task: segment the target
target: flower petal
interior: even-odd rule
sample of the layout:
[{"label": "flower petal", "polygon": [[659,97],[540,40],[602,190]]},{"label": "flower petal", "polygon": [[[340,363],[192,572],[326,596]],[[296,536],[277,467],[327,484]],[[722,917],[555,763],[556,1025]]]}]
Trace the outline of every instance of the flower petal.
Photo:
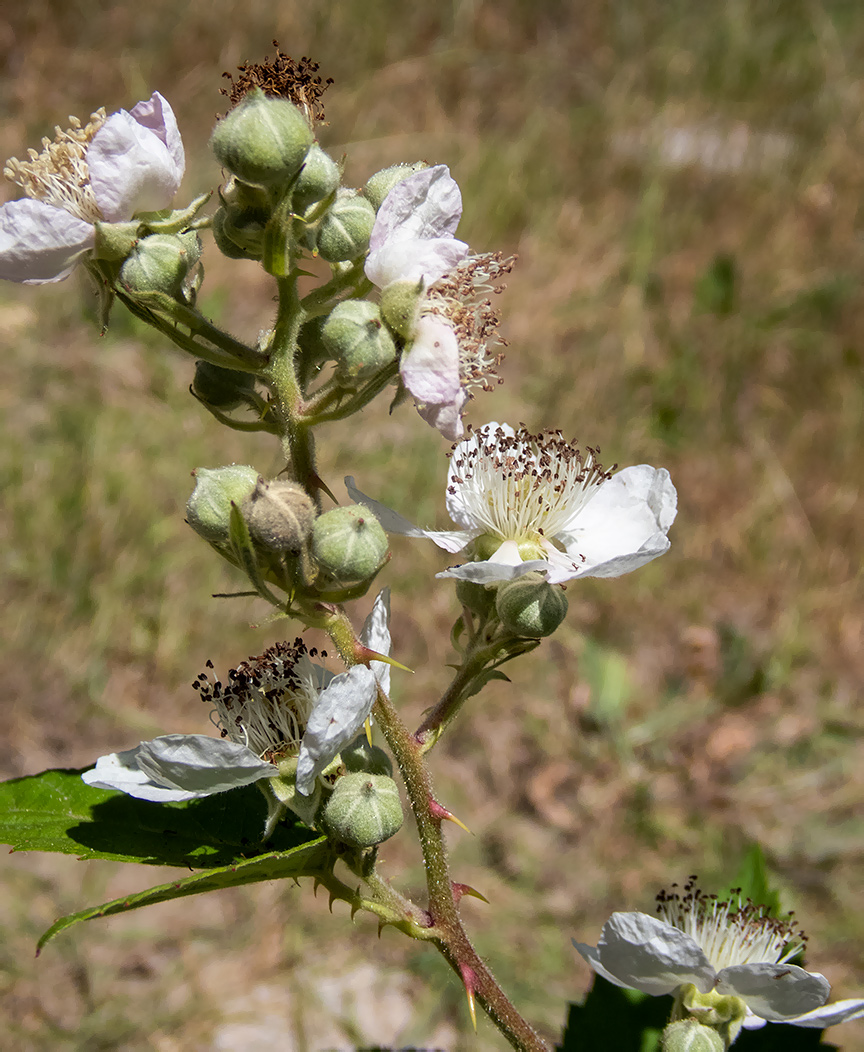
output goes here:
[{"label": "flower petal", "polygon": [[674,520],[677,508],[677,494],[667,470],[639,465],[622,470],[602,485],[590,500],[554,538],[564,543],[568,556],[582,568],[571,576],[615,577],[636,569],[667,551],[670,545],[666,533]]},{"label": "flower petal", "polygon": [[506,438],[514,438],[515,432],[511,425],[491,422],[475,430],[454,449],[450,458],[445,499],[447,511],[452,521],[465,530],[473,530],[475,536],[486,529],[484,524],[476,521],[471,509],[470,503],[466,503],[466,490],[461,484],[461,474],[465,461],[465,453],[470,449],[484,444],[500,430]]},{"label": "flower petal", "polygon": [[390,191],[379,209],[370,239],[370,250],[375,251],[387,242],[422,240],[453,237],[462,215],[462,200],[459,188],[446,165],[437,165],[416,172],[396,184]]},{"label": "flower petal", "polygon": [[159,802],[182,801],[203,797],[234,788],[279,773],[276,768],[260,759],[244,746],[220,739],[197,735],[170,735],[142,743],[136,748],[100,757],[95,768],[84,772],[81,780],[97,788],[118,790],[136,798]]},{"label": "flower petal", "polygon": [[[391,638],[389,630],[390,608],[390,590],[387,586],[377,596],[371,612],[365,621],[359,637],[362,644],[370,649],[382,654],[390,656]],[[382,690],[389,695],[390,685],[390,664],[378,661],[371,661],[370,666]]]},{"label": "flower petal", "polygon": [[453,402],[417,406],[417,412],[424,421],[439,431],[444,438],[452,442],[457,441],[464,435],[464,428],[462,422],[462,411],[468,400],[467,394],[463,390]]},{"label": "flower petal", "polygon": [[390,533],[411,537],[420,537],[429,539],[445,550],[452,553],[461,550],[477,535],[478,531],[426,531],[415,526],[394,511],[364,494],[356,488],[354,476],[346,476],[344,480],[350,498],[356,503],[364,505],[372,510],[385,530]]},{"label": "flower petal", "polygon": [[0,278],[28,284],[39,284],[59,281],[67,277],[80,257],[93,246],[95,238],[94,226],[62,209],[37,200],[25,198],[0,206]]},{"label": "flower petal", "polygon": [[864,1014],[864,999],[854,999],[843,1000],[828,1004],[804,1014],[784,1021],[798,1026],[825,1028],[843,1022],[861,1018]]},{"label": "flower petal", "polygon": [[428,287],[458,265],[469,253],[469,246],[464,242],[451,238],[431,238],[386,243],[379,249],[369,252],[364,268],[367,277],[377,288],[383,288],[393,282],[400,280],[423,282],[424,287]]},{"label": "flower petal", "polygon": [[302,742],[298,760],[296,782],[298,792],[308,796],[313,789],[315,779],[327,766],[345,744],[353,740],[369,715],[377,696],[377,682],[374,672],[364,665],[358,665],[335,677],[320,695],[309,718]]},{"label": "flower petal", "polygon": [[178,174],[177,188],[185,171],[185,152],[174,112],[167,100],[158,92],[154,92],[149,100],[139,101],[129,113],[139,124],[153,132],[166,147]]},{"label": "flower petal", "polygon": [[678,929],[657,919],[638,912],[616,912],[604,926],[595,951],[576,943],[576,948],[593,967],[594,959],[601,964],[605,976],[618,985],[632,988],[651,995],[669,994],[680,985],[690,981],[705,993],[712,988],[715,973],[703,951],[691,937]]},{"label": "flower petal", "polygon": [[461,392],[459,372],[459,349],[456,334],[451,324],[434,315],[427,315],[420,318],[417,324],[413,343],[400,361],[400,373],[405,386],[415,399],[422,403],[452,403]]},{"label": "flower petal", "polygon": [[[166,103],[157,105],[152,97],[149,103],[139,103],[139,107],[144,106],[143,117],[155,126],[155,130],[123,109],[111,116],[97,133],[89,147],[86,156],[92,188],[101,212],[108,222],[127,220],[137,211],[164,208],[170,203],[182,180],[184,165],[181,143],[178,151],[172,112]],[[170,112],[174,131],[170,131],[164,122]]]},{"label": "flower petal", "polygon": [[753,963],[723,968],[718,974],[716,988],[719,993],[741,997],[756,1015],[770,1021],[789,1021],[824,1005],[830,993],[830,984],[821,974],[808,972],[797,966],[786,964]]}]

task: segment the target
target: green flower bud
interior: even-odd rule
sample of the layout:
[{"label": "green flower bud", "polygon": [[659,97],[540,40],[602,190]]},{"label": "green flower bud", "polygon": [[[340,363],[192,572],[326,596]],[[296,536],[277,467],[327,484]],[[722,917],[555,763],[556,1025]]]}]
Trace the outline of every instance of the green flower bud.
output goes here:
[{"label": "green flower bud", "polygon": [[538,638],[550,635],[558,628],[567,613],[568,601],[560,586],[550,584],[538,573],[529,573],[499,587],[496,599],[496,610],[504,628],[514,635]]},{"label": "green flower bud", "polygon": [[311,542],[312,553],[324,578],[342,585],[369,580],[377,573],[388,558],[388,543],[386,534],[369,508],[354,505],[335,508],[319,516],[312,527]]},{"label": "green flower bud", "polygon": [[255,376],[251,373],[220,367],[205,361],[198,361],[192,385],[193,391],[198,398],[208,405],[221,410],[230,410],[245,402],[246,396],[252,393],[255,387]]},{"label": "green flower bud", "polygon": [[370,745],[365,733],[360,735],[341,751],[341,759],[349,773],[354,773],[358,772],[379,775],[392,776],[392,763],[386,752],[377,746]]},{"label": "green flower bud", "polygon": [[662,1046],[663,1052],[723,1052],[726,1047],[725,1043],[716,1030],[705,1026],[692,1018],[671,1023],[664,1030],[662,1038]]},{"label": "green flower bud", "polygon": [[302,550],[307,542],[316,514],[315,504],[303,488],[296,483],[278,480],[269,481],[259,476],[253,490],[243,502],[241,509],[252,539],[262,547],[272,551],[298,553]]},{"label": "green flower bud", "polygon": [[388,776],[357,772],[345,775],[336,782],[332,794],[323,811],[323,823],[328,832],[347,844],[362,848],[372,847],[392,837],[401,827],[403,819],[402,807],[396,783]]},{"label": "green flower bud", "polygon": [[459,602],[470,611],[485,620],[489,618],[495,609],[497,590],[497,585],[488,586],[464,580],[457,580],[456,595]]},{"label": "green flower bud", "polygon": [[423,291],[423,281],[400,280],[391,283],[382,290],[380,300],[381,315],[392,330],[405,339],[411,339],[416,326],[417,306]]},{"label": "green flower bud", "polygon": [[199,535],[214,543],[228,543],[230,514],[232,503],[239,505],[254,490],[259,476],[257,471],[251,465],[234,465],[213,469],[198,468],[193,472],[195,487],[186,505],[187,522]]},{"label": "green flower bud", "polygon": [[192,267],[198,262],[201,254],[201,243],[196,233],[194,231],[176,235],[153,234],[138,241],[120,270],[120,282],[134,292],[162,292],[173,296],[179,292]]},{"label": "green flower bud", "polygon": [[[263,253],[264,235],[270,216],[268,211],[256,208],[243,208],[233,205],[227,205],[218,209],[213,218],[213,234],[219,248],[230,258],[241,258],[260,259]],[[240,255],[233,254],[224,247],[227,240],[229,249],[239,250]]]},{"label": "green flower bud", "polygon": [[261,257],[249,253],[230,238],[225,231],[225,224],[227,209],[221,206],[214,214],[212,218],[211,231],[216,245],[222,254],[231,259],[255,259]]},{"label": "green flower bud", "polygon": [[424,160],[412,163],[397,164],[386,168],[372,175],[366,184],[363,191],[366,197],[377,211],[392,188],[410,175],[429,166]]},{"label": "green flower bud", "polygon": [[337,372],[345,379],[363,380],[369,378],[386,366],[395,361],[397,356],[396,345],[388,329],[383,325],[378,307],[367,300],[349,300],[336,305],[321,329],[321,337],[328,354],[337,364]]},{"label": "green flower bud", "polygon": [[355,260],[367,251],[375,217],[375,211],[371,204],[355,190],[343,189],[338,192],[335,200],[318,229],[316,242],[319,255],[329,263]]},{"label": "green flower bud", "polygon": [[298,172],[314,140],[313,132],[301,111],[285,99],[266,96],[257,88],[249,92],[239,104],[217,123],[210,140],[210,145],[219,163],[242,181],[256,186],[277,187],[287,184]]},{"label": "green flower bud", "polygon": [[322,200],[336,190],[340,182],[341,174],[338,164],[315,142],[307,154],[301,171],[294,186],[292,204],[294,211],[301,214],[314,203]]}]

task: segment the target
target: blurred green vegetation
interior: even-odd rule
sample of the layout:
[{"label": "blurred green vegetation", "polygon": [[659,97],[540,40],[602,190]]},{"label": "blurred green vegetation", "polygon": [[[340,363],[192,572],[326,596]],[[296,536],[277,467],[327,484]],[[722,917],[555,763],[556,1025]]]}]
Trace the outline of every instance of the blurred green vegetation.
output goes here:
[{"label": "blurred green vegetation", "polygon": [[[570,934],[591,942],[613,908],[647,908],[657,888],[698,871],[703,887],[726,884],[754,841],[811,938],[808,965],[829,975],[837,997],[857,995],[864,984],[862,719],[857,701],[863,670],[861,455],[864,421],[860,224],[864,15],[850,0],[721,0],[717,4],[624,0],[458,0],[437,6],[387,2],[189,3],[34,0],[0,16],[5,155],[20,155],[69,114],[129,105],[158,88],[175,107],[191,161],[181,203],[220,180],[203,148],[222,99],[220,72],[274,50],[313,55],[334,80],[321,139],[358,185],[377,167],[418,157],[450,164],[466,200],[461,234],[479,250],[517,251],[521,261],[499,303],[510,343],[502,388],[473,402],[468,418],[557,427],[603,449],[605,462],[667,465],[680,492],[671,553],[630,577],[569,587],[570,616],[558,635],[476,698],[433,760],[440,795],[476,834],[452,836],[457,878],[480,888],[493,905],[465,904],[466,921],[497,974],[551,1041],[559,1039],[566,1004],[589,988],[590,975],[569,949]],[[210,657],[221,671],[278,638],[280,626],[251,627],[266,611],[247,600],[210,600],[237,583],[181,521],[194,467],[248,461],[267,474],[280,467],[273,444],[220,429],[187,394],[193,366],[118,311],[105,338],[97,335],[92,294],[74,278],[56,286],[0,289],[3,638],[6,722],[0,756],[6,776],[77,764],[161,731],[206,731],[206,715],[187,685]],[[219,893],[202,906],[95,923],[29,962],[34,939],[59,914],[151,884],[153,875],[96,864],[15,856],[4,867],[0,1004],[10,1049],[269,1049],[275,1030],[287,1047],[319,1048],[321,1018],[339,1017],[344,1042],[501,1047],[485,1023],[474,1039],[457,984],[440,961],[365,921],[330,915],[304,888]],[[340,495],[342,474],[415,521],[443,526],[444,443],[405,405],[390,418],[383,404],[320,434],[322,474]],[[381,582],[393,585],[395,652],[417,675],[394,678],[396,698],[415,719],[443,687],[455,602],[449,585],[429,586],[447,560],[430,545],[398,538]],[[209,247],[202,303],[231,330],[254,336],[272,317],[272,288],[253,264],[226,264]],[[379,949],[380,974],[410,1005],[407,1022],[378,999],[380,1032],[369,1029],[337,977],[358,974]],[[386,845],[387,872],[412,889],[423,886],[418,857],[407,832]],[[855,1023],[828,1034],[844,1050],[864,1050],[864,1031]],[[330,1008],[315,1007],[315,984],[330,991]]]}]

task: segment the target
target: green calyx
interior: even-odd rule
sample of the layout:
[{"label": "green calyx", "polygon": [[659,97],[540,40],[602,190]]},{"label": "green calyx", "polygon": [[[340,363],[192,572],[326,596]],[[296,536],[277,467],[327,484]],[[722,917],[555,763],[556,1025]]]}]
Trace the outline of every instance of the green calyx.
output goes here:
[{"label": "green calyx", "polygon": [[365,734],[361,734],[341,751],[341,760],[349,773],[364,773],[391,776],[393,768],[391,760],[385,751],[374,745],[370,744]]},{"label": "green calyx", "polygon": [[305,158],[304,162],[293,189],[292,206],[295,213],[301,214],[312,205],[326,198],[338,188],[341,177],[340,166],[315,142],[311,147]]},{"label": "green calyx", "polygon": [[501,585],[496,596],[496,610],[503,627],[513,635],[534,638],[541,638],[552,634],[560,625],[568,611],[568,600],[560,586],[550,584],[538,573],[530,573]]},{"label": "green calyx", "polygon": [[364,188],[364,194],[377,212],[392,188],[409,176],[428,167],[427,163],[423,161],[418,162],[398,164],[383,169],[371,176]]},{"label": "green calyx", "polygon": [[359,772],[347,774],[337,780],[330,798],[323,809],[322,820],[325,830],[335,838],[354,847],[367,848],[379,844],[393,836],[402,827],[403,813],[397,784],[388,776]]},{"label": "green calyx", "polygon": [[[746,1016],[747,1010],[744,1000],[732,995],[723,995],[714,990],[703,993],[693,984],[688,983],[682,985],[677,992],[672,1014],[673,1024],[677,1022],[696,1022],[704,1029],[711,1029],[721,1041],[721,1045],[694,1045],[694,1052],[702,1052],[703,1047],[712,1052],[714,1048],[728,1049],[739,1034]],[[669,1052],[678,1052],[678,1046],[668,1046]],[[667,1050],[666,1037],[664,1032],[663,1052]],[[678,1033],[687,1034],[683,1028]]]},{"label": "green calyx", "polygon": [[376,305],[366,300],[350,300],[337,304],[321,328],[321,339],[328,355],[336,364],[337,371],[342,378],[348,380],[366,380],[396,360],[397,350],[392,336],[382,322],[380,312]]},{"label": "green calyx", "polygon": [[332,583],[342,586],[371,580],[390,556],[387,537],[376,517],[368,508],[357,506],[343,506],[331,510],[316,518],[311,533],[311,550],[323,579],[320,583],[326,586]]},{"label": "green calyx", "polygon": [[375,217],[375,210],[369,202],[355,190],[343,189],[338,191],[336,198],[322,220],[317,232],[316,243],[317,252],[325,260],[332,263],[355,260],[367,251]]},{"label": "green calyx", "polygon": [[256,379],[253,374],[217,366],[205,361],[197,361],[192,387],[193,392],[206,405],[222,410],[230,410],[246,402],[254,392]]},{"label": "green calyx", "polygon": [[153,234],[143,238],[135,244],[122,266],[120,273],[120,283],[133,292],[160,292],[175,296],[179,293],[191,269],[199,260],[201,253],[200,240],[194,230],[183,234]]},{"label": "green calyx", "polygon": [[194,471],[195,487],[186,504],[186,517],[189,524],[197,533],[213,544],[227,544],[229,540],[229,525],[232,504],[241,504],[254,489],[258,479],[258,471],[250,465],[232,465],[214,469],[199,468]]},{"label": "green calyx", "polygon": [[423,281],[399,280],[388,285],[381,291],[380,304],[381,315],[389,327],[398,335],[407,340],[412,338],[416,325],[418,304],[423,292]]},{"label": "green calyx", "polygon": [[244,183],[271,188],[285,187],[298,173],[315,138],[305,117],[299,109],[285,99],[267,96],[256,87],[230,112],[218,122],[211,136],[210,145],[219,163]]},{"label": "green calyx", "polygon": [[668,1025],[663,1033],[661,1044],[663,1052],[724,1052],[726,1045],[717,1031],[700,1023],[694,1019],[676,1021]]}]

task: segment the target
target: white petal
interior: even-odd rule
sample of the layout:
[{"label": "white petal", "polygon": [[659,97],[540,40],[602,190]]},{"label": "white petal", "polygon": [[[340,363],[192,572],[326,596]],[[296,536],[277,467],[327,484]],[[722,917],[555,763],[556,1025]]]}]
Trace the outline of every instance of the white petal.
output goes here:
[{"label": "white petal", "polygon": [[370,239],[370,251],[375,251],[387,242],[422,240],[453,237],[462,213],[461,191],[445,165],[437,165],[417,172],[400,181],[390,191],[379,209]]},{"label": "white petal", "polygon": [[411,537],[420,537],[429,539],[445,550],[452,553],[461,550],[477,535],[478,531],[469,532],[463,531],[428,531],[420,529],[384,505],[367,496],[357,489],[353,476],[346,476],[344,480],[350,498],[356,503],[364,505],[372,510],[385,530],[390,533]]},{"label": "white petal", "polygon": [[207,795],[226,791],[278,774],[278,768],[260,758],[247,747],[229,740],[202,735],[186,735],[177,734],[162,736],[141,744],[137,761],[139,769],[145,773],[153,783],[188,792]]},{"label": "white petal", "polygon": [[379,249],[369,252],[364,268],[367,278],[380,289],[395,281],[402,280],[422,282],[426,288],[458,265],[469,254],[469,246],[464,242],[451,238],[433,238],[424,240],[399,241],[384,243]]},{"label": "white petal", "polygon": [[[715,974],[703,951],[691,937],[678,929],[657,919],[638,912],[622,913],[614,913],[604,926],[594,956],[604,970],[604,974],[619,985],[633,988],[652,995],[669,994],[680,985],[689,981],[705,992],[711,989]],[[582,951],[580,944],[575,945],[591,965],[593,960]]]},{"label": "white petal", "polygon": [[517,565],[487,561],[471,562],[449,568],[437,574],[437,578],[461,579],[481,584],[488,584],[513,580],[528,573],[535,572],[542,572],[548,570],[549,564],[543,560],[520,561]]},{"label": "white petal", "polygon": [[464,487],[456,480],[462,477],[460,473],[463,469],[460,465],[466,450],[483,444],[485,439],[496,432],[500,428],[506,437],[514,438],[515,432],[510,425],[491,422],[475,430],[453,450],[450,459],[445,499],[446,507],[451,520],[463,529],[475,531],[475,535],[482,532],[471,511],[471,504],[466,502],[465,497],[470,491],[470,487]]},{"label": "white petal", "polygon": [[335,677],[320,695],[309,718],[302,742],[298,760],[296,782],[298,791],[304,795],[310,794],[317,776],[330,762],[345,744],[352,740],[363,726],[373,707],[377,694],[376,676],[371,669],[363,665],[358,665]]},{"label": "white petal", "polygon": [[783,1020],[796,1026],[826,1028],[847,1021],[855,1020],[864,1016],[864,999],[857,998],[838,1001],[793,1018]]},{"label": "white petal", "polygon": [[459,372],[459,350],[456,334],[451,324],[434,315],[427,315],[419,318],[411,348],[404,354],[400,363],[400,373],[405,386],[415,399],[422,403],[451,403],[461,392]]},{"label": "white petal", "polygon": [[770,1021],[785,1021],[809,1012],[824,1005],[830,993],[830,984],[821,974],[808,972],[798,966],[761,963],[725,967],[718,974],[716,988],[719,993],[740,996],[756,1015]]},{"label": "white petal", "polygon": [[619,576],[643,565],[667,551],[670,543],[665,535],[674,520],[677,507],[677,494],[667,471],[643,465],[623,469],[602,485],[591,499],[555,538],[565,544],[568,555],[583,568],[577,576],[611,577]]},{"label": "white petal", "polygon": [[417,405],[417,412],[424,421],[439,431],[444,438],[452,442],[458,441],[464,435],[464,428],[462,422],[462,411],[468,400],[468,396],[464,391],[460,391],[454,401],[440,404]]},{"label": "white petal", "polygon": [[165,208],[170,203],[178,188],[183,174],[182,155],[179,167],[176,158],[176,144],[171,137],[170,146],[155,132],[123,109],[111,116],[97,133],[89,147],[86,156],[92,188],[101,212],[108,222],[126,221],[137,211]]},{"label": "white petal", "polygon": [[141,101],[130,111],[130,115],[141,125],[155,134],[166,147],[178,175],[177,184],[178,188],[185,170],[185,152],[174,112],[167,100],[158,92],[154,92],[149,100]]},{"label": "white petal", "polygon": [[[390,608],[390,590],[388,586],[382,590],[376,598],[372,611],[365,621],[359,637],[362,644],[379,653],[390,656],[391,638],[389,630]],[[373,661],[369,664],[383,691],[388,694],[390,689],[390,665],[384,662]]]},{"label": "white petal", "polygon": [[24,198],[0,206],[0,278],[30,284],[35,284],[59,281],[68,276],[78,259],[94,245],[95,231],[93,225],[45,202]]}]

